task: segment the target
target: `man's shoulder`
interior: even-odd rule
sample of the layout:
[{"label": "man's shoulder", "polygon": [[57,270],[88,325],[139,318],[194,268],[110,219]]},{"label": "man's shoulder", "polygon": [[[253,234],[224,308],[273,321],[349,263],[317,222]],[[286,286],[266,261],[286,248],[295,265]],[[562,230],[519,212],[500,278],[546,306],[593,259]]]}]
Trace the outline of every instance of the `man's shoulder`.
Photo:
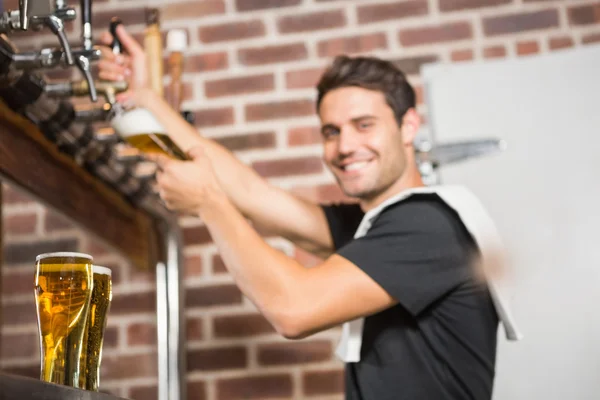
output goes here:
[{"label": "man's shoulder", "polygon": [[378,225],[385,225],[389,227],[404,230],[417,230],[421,232],[424,230],[429,230],[439,232],[453,230],[462,225],[462,221],[456,212],[436,193],[417,193],[386,207],[379,215],[374,222],[373,229]]}]

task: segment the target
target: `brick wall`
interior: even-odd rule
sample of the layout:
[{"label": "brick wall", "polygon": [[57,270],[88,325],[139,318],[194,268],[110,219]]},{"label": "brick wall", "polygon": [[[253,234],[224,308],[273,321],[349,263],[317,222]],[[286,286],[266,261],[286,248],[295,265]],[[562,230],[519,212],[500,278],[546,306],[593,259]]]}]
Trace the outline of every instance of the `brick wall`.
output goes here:
[{"label": "brick wall", "polygon": [[[421,114],[427,116],[420,91],[419,66],[431,62],[453,62],[527,56],[600,41],[600,2],[585,0],[407,0],[399,1],[349,0],[191,0],[167,2],[162,9],[162,29],[186,28],[190,43],[185,75],[186,101],[183,107],[195,111],[198,126],[206,135],[217,138],[272,182],[318,201],[341,198],[320,161],[320,145],[313,105],[315,81],[332,56],[341,53],[369,53],[396,61],[419,90]],[[231,282],[205,228],[196,219],[182,219],[185,235],[185,271],[189,399],[218,400],[241,399],[341,399],[341,365],[332,355],[339,331],[331,330],[302,341],[291,342],[280,339]],[[103,367],[103,390],[134,399],[154,399],[156,382],[154,296],[153,274],[132,270],[126,262],[67,221],[13,189],[6,192],[4,210],[6,241],[2,293],[3,324],[1,329],[0,368],[37,377],[38,352],[31,288],[33,258],[40,252],[55,250],[78,250],[93,253],[98,263],[114,267],[115,295],[108,326]],[[143,29],[143,7],[152,3],[136,0],[122,1],[110,0],[94,2],[96,29],[106,26],[110,17],[117,14],[139,35]],[[271,244],[308,265],[317,261],[279,238],[267,238]],[[55,43],[52,36],[24,34],[17,40],[22,49]],[[71,75],[70,71],[54,71],[55,78]],[[72,40],[77,41],[78,26],[71,29]],[[6,3],[15,8],[16,0]]]}]

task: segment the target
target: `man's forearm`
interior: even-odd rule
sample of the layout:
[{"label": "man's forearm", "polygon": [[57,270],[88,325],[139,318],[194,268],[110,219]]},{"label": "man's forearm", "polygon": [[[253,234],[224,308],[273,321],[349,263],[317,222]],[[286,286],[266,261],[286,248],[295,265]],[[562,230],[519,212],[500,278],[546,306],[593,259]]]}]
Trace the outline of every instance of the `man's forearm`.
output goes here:
[{"label": "man's forearm", "polygon": [[143,94],[140,106],[147,108],[158,120],[168,133],[170,138],[186,153],[190,148],[199,145],[203,147],[205,152],[212,162],[218,179],[227,196],[244,215],[251,217],[252,206],[249,202],[255,199],[265,197],[264,191],[269,189],[267,183],[252,169],[240,161],[227,149],[213,140],[200,135],[195,128],[186,121],[163,99],[152,91],[148,90],[148,92]]},{"label": "man's forearm", "polygon": [[294,331],[294,308],[300,285],[307,272],[303,266],[279,251],[269,246],[247,222],[243,217],[224,196],[217,196],[200,210],[198,214],[206,225],[215,243],[224,262],[239,288],[257,307],[261,312],[281,334],[287,336]]}]

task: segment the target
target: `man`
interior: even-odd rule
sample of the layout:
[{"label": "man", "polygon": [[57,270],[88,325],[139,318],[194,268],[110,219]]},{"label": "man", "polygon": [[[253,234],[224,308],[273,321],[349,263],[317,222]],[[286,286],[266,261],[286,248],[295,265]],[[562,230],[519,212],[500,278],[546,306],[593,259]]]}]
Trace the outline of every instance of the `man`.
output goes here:
[{"label": "man", "polygon": [[[99,66],[101,79],[129,78],[132,90],[120,99],[151,110],[173,138],[193,159],[186,162],[157,157],[160,168],[157,180],[160,195],[170,209],[197,215],[204,221],[227,267],[239,287],[282,336],[295,340],[350,321],[361,320],[359,347],[347,341],[339,353],[346,362],[345,387],[347,399],[385,400],[411,399],[491,399],[494,377],[498,317],[487,285],[474,270],[479,248],[456,212],[437,193],[418,193],[423,184],[415,163],[413,141],[421,123],[415,108],[415,94],[402,72],[388,62],[372,58],[338,57],[324,74],[318,86],[317,110],[321,121],[324,150],[323,159],[345,194],[358,200],[358,204],[321,206],[307,202],[271,185],[218,144],[200,135],[148,89],[143,51],[121,26],[117,32],[130,57],[113,57],[109,52]],[[321,265],[308,269],[265,243],[253,227],[280,235],[324,259]],[[366,213],[373,213],[369,219],[369,229],[358,228]],[[418,192],[401,200],[395,198],[411,191]],[[108,45],[111,36],[106,33],[101,40]]]}]

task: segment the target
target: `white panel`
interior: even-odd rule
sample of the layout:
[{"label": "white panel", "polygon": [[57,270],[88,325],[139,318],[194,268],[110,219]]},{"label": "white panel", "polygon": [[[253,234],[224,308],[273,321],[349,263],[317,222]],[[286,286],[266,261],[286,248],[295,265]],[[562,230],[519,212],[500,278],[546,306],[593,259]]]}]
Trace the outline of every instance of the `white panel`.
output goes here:
[{"label": "white panel", "polygon": [[600,396],[600,46],[582,48],[522,59],[456,65],[431,65],[424,68],[430,126],[434,138],[439,142],[493,137],[506,139],[508,147],[504,153],[444,167],[441,172],[441,182],[466,184],[480,197],[494,218],[506,242],[515,271],[514,313],[526,338],[520,342],[506,342],[500,329],[494,400],[598,400]]}]

